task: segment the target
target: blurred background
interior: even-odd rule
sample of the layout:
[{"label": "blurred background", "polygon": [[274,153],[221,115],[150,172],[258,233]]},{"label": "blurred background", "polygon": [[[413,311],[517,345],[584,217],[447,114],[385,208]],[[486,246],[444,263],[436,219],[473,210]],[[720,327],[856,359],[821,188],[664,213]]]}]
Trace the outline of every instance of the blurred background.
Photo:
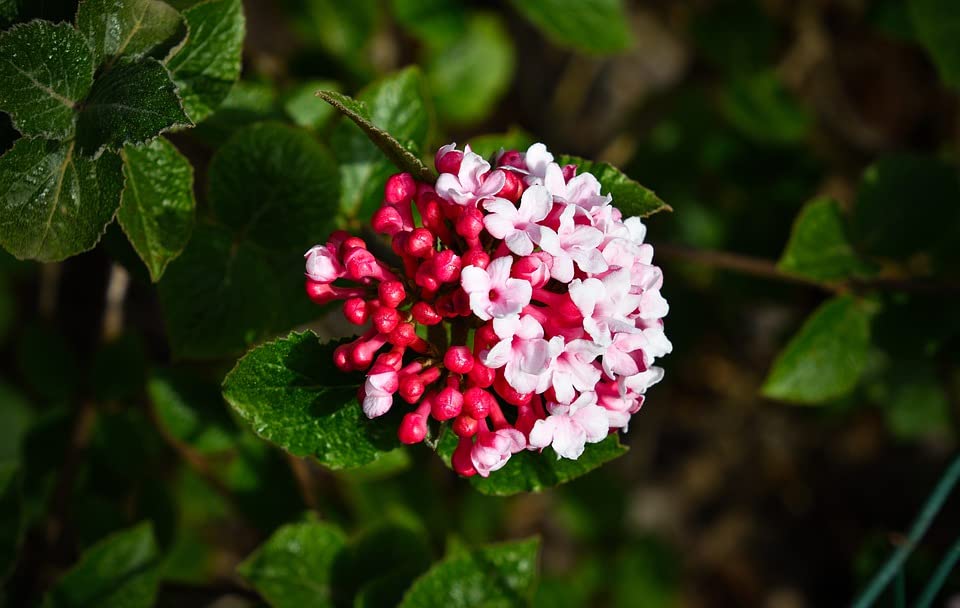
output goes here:
[{"label": "blurred background", "polygon": [[[220,109],[193,130],[170,138],[195,165],[200,216],[205,210],[205,172],[213,152],[241,126],[264,120],[283,121],[325,138],[334,127],[334,111],[312,95],[319,88],[353,93],[406,65],[420,65],[428,86],[432,144],[473,142],[485,150],[544,142],[550,149],[614,163],[673,207],[646,220],[671,308],[666,327],[675,351],[662,362],[667,372],[625,434],[629,454],[572,483],[540,493],[504,498],[483,496],[455,476],[425,447],[410,449],[357,473],[333,473],[283,455],[233,419],[217,388],[236,358],[198,362],[172,361],[158,292],[114,226],[96,250],[55,265],[0,260],[0,452],[22,463],[28,533],[5,594],[10,606],[28,605],[86,548],[103,535],[149,517],[167,554],[160,605],[258,605],[259,599],[236,580],[234,569],[273,529],[310,508],[352,530],[382,520],[403,521],[423,530],[435,555],[450,543],[476,543],[541,534],[543,543],[537,606],[764,606],[779,608],[846,605],[898,544],[956,450],[960,416],[960,295],[956,290],[960,235],[960,109],[954,89],[960,73],[939,42],[960,38],[960,5],[926,0],[680,0],[605,2],[569,21],[565,2],[554,0],[552,20],[521,1],[375,0],[244,0],[247,26],[243,76]],[[763,396],[762,388],[777,356],[809,315],[835,292],[853,293],[875,311],[841,388],[802,405]],[[849,223],[862,274],[831,273],[800,280],[776,264],[784,252],[796,217],[807,202],[829,196]],[[951,498],[905,567],[903,580],[912,593],[921,587],[960,534],[960,496]],[[130,277],[117,304],[106,289],[117,261]],[[952,573],[936,606],[960,604],[960,575]],[[189,388],[190,402],[163,397],[171,378]],[[311,324],[330,336],[343,331],[334,322]],[[8,146],[14,134],[4,115],[1,140]],[[893,592],[877,605],[899,605]],[[340,220],[355,227],[363,216]]]}]

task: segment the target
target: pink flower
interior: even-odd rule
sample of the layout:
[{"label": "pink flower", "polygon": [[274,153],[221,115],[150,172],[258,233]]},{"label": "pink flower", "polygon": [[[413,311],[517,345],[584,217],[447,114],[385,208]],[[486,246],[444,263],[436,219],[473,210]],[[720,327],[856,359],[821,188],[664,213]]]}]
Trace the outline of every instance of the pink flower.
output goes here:
[{"label": "pink flower", "polygon": [[366,379],[364,386],[364,396],[362,408],[367,418],[374,418],[383,415],[392,407],[394,394],[399,389],[399,380],[397,372],[389,368],[383,371],[371,370]]},{"label": "pink flower", "polygon": [[480,431],[470,453],[471,460],[477,472],[483,477],[488,477],[491,472],[498,470],[504,466],[513,454],[518,453],[526,447],[526,441],[522,433],[513,428],[503,428],[493,432],[487,431]]},{"label": "pink flower", "polygon": [[503,188],[506,178],[502,171],[498,170],[491,171],[491,165],[477,154],[472,152],[468,144],[465,149],[457,176],[447,172],[441,174],[435,185],[435,190],[440,196],[461,206],[475,206],[477,202],[495,195]]},{"label": "pink flower", "polygon": [[563,170],[557,163],[549,163],[546,168],[543,178],[543,184],[557,200],[572,204],[586,211],[607,205],[611,201],[611,196],[601,196],[601,185],[591,173],[582,173],[566,181]]},{"label": "pink flower", "polygon": [[551,403],[546,407],[550,413],[548,417],[535,423],[529,435],[529,446],[541,449],[551,445],[559,458],[578,459],[583,452],[587,443],[595,443],[601,441],[607,436],[609,429],[607,412],[597,404],[597,395],[592,392],[584,392],[570,405]]},{"label": "pink flower", "polygon": [[543,250],[553,256],[551,271],[552,278],[564,283],[569,283],[574,277],[574,261],[583,273],[599,273],[607,270],[607,264],[602,255],[597,249],[603,239],[603,233],[589,225],[575,224],[574,217],[577,207],[573,205],[567,205],[560,217],[560,225],[556,232],[546,227],[541,228],[540,245]]},{"label": "pink flower", "polygon": [[524,156],[525,162],[528,168],[529,174],[532,178],[539,179],[539,183],[541,183],[546,174],[548,166],[554,163],[554,156],[549,152],[544,144],[540,143],[535,143],[528,148]]},{"label": "pink flower", "polygon": [[603,348],[588,340],[578,339],[571,340],[565,344],[562,336],[555,336],[549,340],[551,354],[550,373],[550,381],[557,399],[561,403],[571,403],[574,399],[577,391],[592,391],[600,379],[601,373],[592,362],[603,352]]},{"label": "pink flower", "polygon": [[608,346],[611,342],[613,332],[636,333],[635,323],[627,317],[634,312],[639,304],[641,297],[630,292],[631,288],[630,274],[629,270],[621,269],[609,273],[601,279],[593,278],[572,280],[569,289],[570,297],[583,316],[583,328],[599,345]]},{"label": "pink flower", "polygon": [[526,256],[532,253],[534,244],[540,241],[540,226],[536,223],[543,220],[551,210],[553,203],[551,196],[543,186],[532,186],[522,193],[519,209],[506,199],[494,198],[484,202],[483,207],[490,213],[484,217],[484,227],[495,238],[504,240],[509,250],[517,255]]},{"label": "pink flower", "polygon": [[344,270],[337,257],[336,252],[330,245],[316,245],[303,254],[306,260],[305,264],[306,270],[305,274],[312,280],[321,283],[331,283],[338,278],[343,276]]},{"label": "pink flower", "polygon": [[530,315],[493,319],[494,331],[501,340],[483,356],[483,364],[492,369],[504,368],[504,376],[510,386],[520,393],[525,394],[546,390],[545,382],[548,378],[548,366],[550,355],[549,343],[543,339],[544,331],[541,325]]},{"label": "pink flower", "polygon": [[505,256],[494,260],[484,269],[474,266],[468,266],[461,271],[461,286],[469,296],[470,308],[476,316],[483,320],[505,317],[517,313],[531,301],[532,288],[530,283],[520,279],[510,278],[513,257]]}]

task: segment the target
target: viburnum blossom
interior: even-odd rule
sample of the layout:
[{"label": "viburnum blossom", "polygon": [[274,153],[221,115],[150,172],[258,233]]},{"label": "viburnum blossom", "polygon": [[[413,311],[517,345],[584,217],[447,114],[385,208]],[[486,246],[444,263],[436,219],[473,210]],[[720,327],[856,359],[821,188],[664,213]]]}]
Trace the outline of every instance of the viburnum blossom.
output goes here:
[{"label": "viburnum blossom", "polygon": [[647,231],[639,217],[624,218],[595,176],[572,165],[560,166],[543,144],[535,144],[525,151],[502,151],[488,162],[467,147],[461,151],[453,144],[442,147],[434,157],[439,176],[435,183],[418,182],[408,173],[395,174],[387,181],[383,203],[371,220],[373,230],[389,238],[394,259],[375,255],[364,240],[341,231],[306,253],[306,292],[319,305],[342,299],[345,319],[365,329],[359,337],[336,348],[333,361],[341,370],[367,372],[359,397],[367,417],[378,418],[397,406],[406,409],[397,435],[406,444],[420,443],[447,421],[459,441],[450,462],[458,474],[487,476],[501,468],[519,451],[551,448],[558,458],[579,459],[588,445],[626,427],[644,402],[646,390],[664,376],[654,360],[672,351],[662,325],[669,306],[660,293],[662,273],[653,263],[653,247],[644,241]]}]

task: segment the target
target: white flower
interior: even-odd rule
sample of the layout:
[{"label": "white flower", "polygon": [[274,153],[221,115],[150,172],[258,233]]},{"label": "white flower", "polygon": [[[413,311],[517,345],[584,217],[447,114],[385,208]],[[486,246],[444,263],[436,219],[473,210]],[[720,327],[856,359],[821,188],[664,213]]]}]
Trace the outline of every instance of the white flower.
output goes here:
[{"label": "white flower", "polygon": [[465,149],[461,164],[457,175],[446,173],[440,175],[435,185],[436,192],[442,197],[463,206],[474,205],[479,201],[494,196],[503,188],[506,178],[502,171],[497,170],[491,171],[491,165],[471,150],[468,144]]},{"label": "white flower", "polygon": [[520,279],[510,278],[513,257],[506,256],[493,260],[485,270],[475,266],[468,266],[461,271],[461,286],[469,296],[470,306],[475,315],[481,319],[501,318],[518,313],[531,301],[532,287],[529,282]]},{"label": "white flower", "polygon": [[524,191],[520,203],[519,209],[506,199],[494,198],[484,202],[483,207],[489,212],[484,218],[484,227],[493,237],[504,240],[509,250],[515,254],[525,256],[532,253],[534,244],[540,241],[541,227],[536,223],[543,220],[551,210],[553,203],[551,196],[543,186],[535,185]]},{"label": "white flower", "polygon": [[548,404],[549,416],[536,422],[529,435],[529,447],[542,448],[552,446],[558,457],[576,460],[582,455],[586,443],[595,443],[603,440],[609,432],[608,416],[605,409],[597,405],[597,395],[592,392],[584,392],[570,405],[552,403]]}]

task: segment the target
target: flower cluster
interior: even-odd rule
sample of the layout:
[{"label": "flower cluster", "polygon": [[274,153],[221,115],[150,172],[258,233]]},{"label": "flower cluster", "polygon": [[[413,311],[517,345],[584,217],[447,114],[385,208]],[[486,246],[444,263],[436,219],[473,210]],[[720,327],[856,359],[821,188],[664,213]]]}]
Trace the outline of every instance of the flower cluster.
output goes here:
[{"label": "flower cluster", "polygon": [[371,219],[374,231],[389,237],[396,262],[389,263],[371,252],[364,241],[341,231],[306,253],[307,294],[318,304],[343,299],[343,313],[350,322],[370,329],[334,352],[335,364],[344,371],[367,370],[359,398],[369,418],[385,415],[399,400],[410,405],[397,433],[405,444],[419,443],[428,435],[428,420],[449,421],[459,440],[451,462],[459,475],[487,475],[505,465],[514,452],[552,447],[558,457],[578,459],[587,443],[599,442],[616,429],[624,429],[643,403],[645,390],[663,377],[654,360],[672,350],[661,321],[669,309],[660,292],[662,273],[652,262],[653,246],[644,243],[645,227],[638,217],[624,218],[593,174],[578,171],[575,165],[560,166],[542,143],[533,145],[525,152],[503,151],[490,163],[466,147],[462,152],[450,144],[437,151],[435,162],[440,175],[435,184],[419,183],[407,173],[393,175],[386,184],[383,204]]}]

